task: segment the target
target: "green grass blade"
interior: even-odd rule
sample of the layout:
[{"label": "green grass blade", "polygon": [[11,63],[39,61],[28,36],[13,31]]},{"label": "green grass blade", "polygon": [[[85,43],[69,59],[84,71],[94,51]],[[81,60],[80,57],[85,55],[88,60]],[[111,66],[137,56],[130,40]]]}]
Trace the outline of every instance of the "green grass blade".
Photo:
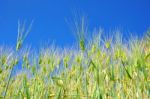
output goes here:
[{"label": "green grass blade", "polygon": [[23,82],[23,84],[25,91],[27,99],[30,99],[29,88],[27,84],[27,79],[26,75],[24,75]]},{"label": "green grass blade", "polygon": [[132,79],[132,77],[125,66],[125,63],[121,60],[123,67],[127,74],[130,79]]}]

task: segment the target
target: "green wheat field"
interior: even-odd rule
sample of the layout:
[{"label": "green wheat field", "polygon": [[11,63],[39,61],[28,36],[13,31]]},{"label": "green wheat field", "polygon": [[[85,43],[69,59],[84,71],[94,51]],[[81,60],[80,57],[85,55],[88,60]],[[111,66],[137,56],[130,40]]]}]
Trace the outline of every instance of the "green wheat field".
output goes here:
[{"label": "green wheat field", "polygon": [[15,49],[13,46],[0,46],[0,98],[5,99],[150,99],[150,29],[145,33],[143,37],[139,38],[136,36],[132,36],[128,38],[128,40],[123,39],[121,32],[117,31],[112,31],[113,35],[103,37],[102,35],[106,33],[101,29],[97,29],[91,38],[86,37],[88,30],[85,24],[84,20],[80,21],[82,22],[75,23],[74,31],[76,35],[77,40],[77,44],[72,47],[68,48],[58,48],[53,45],[42,48],[38,51],[23,47],[23,42],[32,28],[32,22],[26,30],[22,24],[18,23],[18,35]]}]

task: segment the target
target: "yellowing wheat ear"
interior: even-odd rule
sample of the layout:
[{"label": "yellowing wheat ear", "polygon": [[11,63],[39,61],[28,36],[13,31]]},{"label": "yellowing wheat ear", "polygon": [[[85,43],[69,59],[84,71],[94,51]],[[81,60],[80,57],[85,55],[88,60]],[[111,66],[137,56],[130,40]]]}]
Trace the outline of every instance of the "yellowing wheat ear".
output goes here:
[{"label": "yellowing wheat ear", "polygon": [[22,46],[22,44],[24,40],[28,34],[31,30],[33,22],[33,20],[30,24],[29,26],[25,31],[25,20],[22,24],[19,20],[18,22],[18,35],[17,40],[16,51],[18,51]]}]

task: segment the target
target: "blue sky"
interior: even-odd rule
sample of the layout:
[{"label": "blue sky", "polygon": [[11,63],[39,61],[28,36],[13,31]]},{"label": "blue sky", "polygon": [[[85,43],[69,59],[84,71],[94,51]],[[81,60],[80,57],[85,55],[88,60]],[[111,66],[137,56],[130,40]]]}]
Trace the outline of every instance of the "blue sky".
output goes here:
[{"label": "blue sky", "polygon": [[0,0],[0,45],[4,44],[9,45],[13,45],[14,47],[16,43],[17,31],[17,27],[18,19],[25,20],[29,23],[34,18],[34,22],[31,33],[30,33],[25,41],[25,45],[30,45],[34,47],[41,46],[42,43],[50,42],[55,41],[56,46],[70,46],[75,42],[75,38],[73,33],[70,30],[70,26],[67,24],[66,19],[73,19],[74,14],[85,15],[87,18],[89,29],[91,32],[93,28],[103,27],[105,31],[109,31],[111,29],[119,28],[125,32],[123,33],[131,32],[135,33],[141,37],[142,33],[146,31],[150,25],[150,0]]}]

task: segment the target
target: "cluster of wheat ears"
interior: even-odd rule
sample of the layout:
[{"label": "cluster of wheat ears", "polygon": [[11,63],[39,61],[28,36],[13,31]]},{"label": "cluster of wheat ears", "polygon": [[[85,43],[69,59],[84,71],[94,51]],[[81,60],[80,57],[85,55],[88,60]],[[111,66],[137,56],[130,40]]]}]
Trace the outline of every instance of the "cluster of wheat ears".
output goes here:
[{"label": "cluster of wheat ears", "polygon": [[78,39],[78,48],[62,49],[52,46],[45,48],[43,48],[37,52],[31,52],[28,48],[23,50],[22,46],[25,39],[32,27],[32,22],[26,30],[25,25],[18,23],[18,35],[16,47],[16,50],[13,50],[13,48],[1,46],[0,49],[0,98],[11,99],[85,99],[113,99],[111,98],[120,99],[131,99],[150,99],[150,30],[141,38],[132,37],[126,41],[123,40],[120,32],[116,31],[114,37],[107,37],[102,39],[101,35],[103,32],[101,29],[96,31],[95,35],[90,39],[86,39],[85,33],[88,32],[84,19],[84,18],[79,22],[75,23],[75,31],[77,35]]}]

